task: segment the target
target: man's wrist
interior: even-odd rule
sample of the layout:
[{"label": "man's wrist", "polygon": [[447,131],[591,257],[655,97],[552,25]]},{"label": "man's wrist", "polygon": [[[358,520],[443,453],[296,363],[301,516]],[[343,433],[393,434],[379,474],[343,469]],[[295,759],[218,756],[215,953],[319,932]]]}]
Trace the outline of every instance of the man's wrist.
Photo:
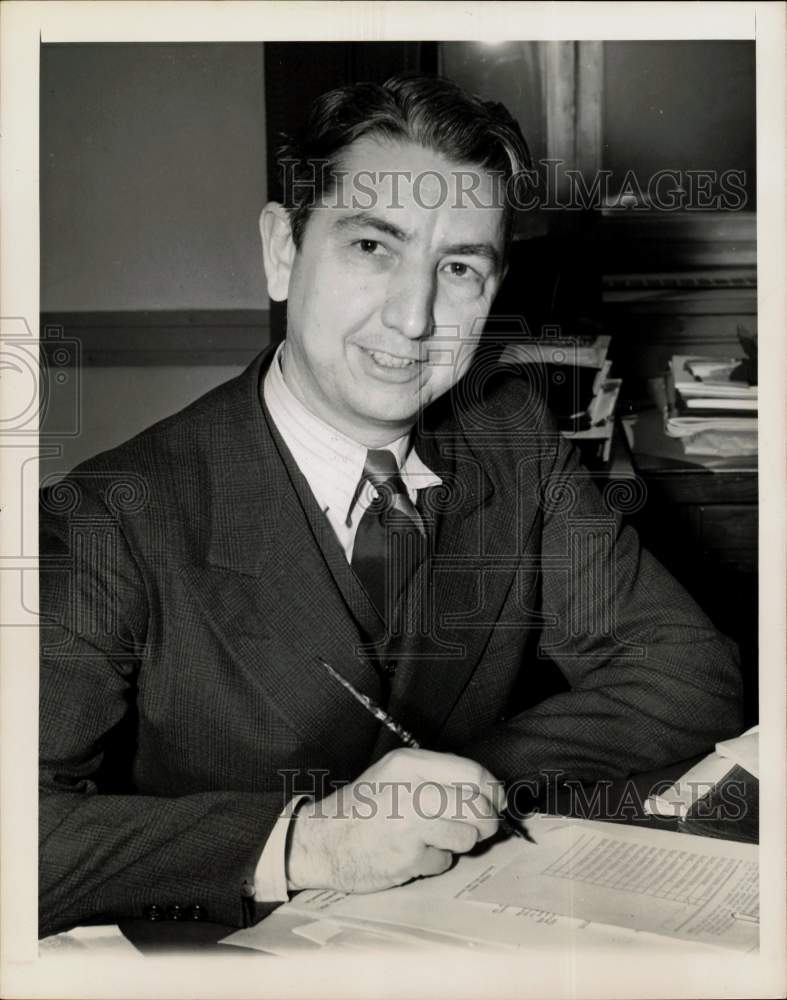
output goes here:
[{"label": "man's wrist", "polygon": [[[286,872],[286,859],[291,828],[294,814],[307,798],[304,796],[297,796],[289,801],[279,816],[267,839],[259,858],[255,871],[250,894],[256,902],[286,902],[289,897],[289,889]],[[248,881],[245,885],[245,894],[249,896]]]},{"label": "man's wrist", "polygon": [[319,859],[321,851],[314,841],[314,835],[317,831],[317,825],[314,821],[314,800],[304,798],[296,806],[289,826],[285,859],[285,872],[288,891],[297,891],[309,888],[319,888],[315,862]]}]

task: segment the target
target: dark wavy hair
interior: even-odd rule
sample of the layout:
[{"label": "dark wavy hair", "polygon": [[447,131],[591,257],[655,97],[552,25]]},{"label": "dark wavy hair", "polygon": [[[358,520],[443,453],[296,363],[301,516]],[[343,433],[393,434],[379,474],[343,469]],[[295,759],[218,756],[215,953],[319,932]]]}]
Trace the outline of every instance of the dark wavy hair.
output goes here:
[{"label": "dark wavy hair", "polygon": [[[276,153],[282,178],[283,202],[288,210],[295,244],[299,249],[311,209],[333,191],[342,153],[359,138],[370,136],[412,142],[437,152],[453,162],[473,164],[499,176],[506,187],[525,183],[531,166],[529,150],[518,123],[501,103],[485,100],[468,93],[447,78],[399,74],[382,84],[358,83],[328,91],[315,101],[304,128],[295,137],[286,137]],[[511,198],[503,199],[505,243],[507,247],[512,234],[514,212]]]}]

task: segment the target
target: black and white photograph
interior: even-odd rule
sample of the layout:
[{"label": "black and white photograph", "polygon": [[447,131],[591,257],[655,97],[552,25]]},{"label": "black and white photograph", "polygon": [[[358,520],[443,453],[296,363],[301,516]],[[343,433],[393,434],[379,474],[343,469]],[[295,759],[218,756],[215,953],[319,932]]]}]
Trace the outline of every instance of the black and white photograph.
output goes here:
[{"label": "black and white photograph", "polygon": [[3,836],[4,996],[500,997],[780,996],[784,993],[784,8],[777,4],[663,4],[596,4],[497,4],[171,3],[10,4],[1,11],[33,90],[5,69],[2,327],[2,614],[4,654]]}]

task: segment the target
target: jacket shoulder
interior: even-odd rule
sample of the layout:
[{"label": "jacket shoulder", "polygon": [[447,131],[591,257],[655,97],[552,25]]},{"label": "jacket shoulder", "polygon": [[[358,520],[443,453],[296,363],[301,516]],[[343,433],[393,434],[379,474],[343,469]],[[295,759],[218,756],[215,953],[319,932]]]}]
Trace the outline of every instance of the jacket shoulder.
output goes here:
[{"label": "jacket shoulder", "polygon": [[76,466],[69,475],[81,475],[117,470],[127,467],[186,460],[214,437],[217,429],[240,420],[253,412],[259,382],[260,362],[258,357],[249,367],[238,375],[218,385],[179,411],[154,423],[123,443],[95,455]]},{"label": "jacket shoulder", "polygon": [[196,484],[206,485],[220,463],[216,459],[241,429],[241,425],[260,424],[262,415],[258,391],[264,353],[237,376],[217,386],[178,412],[157,422],[120,445],[97,454],[77,465],[69,473],[52,484],[43,483],[41,498],[43,513],[67,513],[63,506],[71,506],[70,494],[87,501],[92,496],[102,496],[112,509],[133,512],[137,505],[136,498],[144,496],[146,502],[154,493],[164,501],[168,495],[178,504],[195,493]]}]

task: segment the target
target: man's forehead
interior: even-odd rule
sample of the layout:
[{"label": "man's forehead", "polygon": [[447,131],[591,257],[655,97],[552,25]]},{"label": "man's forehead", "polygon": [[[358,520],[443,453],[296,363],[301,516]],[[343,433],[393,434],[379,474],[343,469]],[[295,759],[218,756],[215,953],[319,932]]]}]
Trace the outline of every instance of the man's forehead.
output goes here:
[{"label": "man's forehead", "polygon": [[480,198],[471,196],[483,191],[485,202],[499,202],[501,208],[505,179],[500,171],[493,171],[479,164],[453,158],[445,153],[413,141],[376,135],[362,136],[338,153],[333,172],[336,184],[368,189],[386,187],[404,194],[410,192],[419,200],[432,202],[445,190],[464,201],[466,207],[474,207]]},{"label": "man's forehead", "polygon": [[479,165],[454,161],[439,152],[416,143],[364,136],[345,149],[334,166],[334,184],[324,189],[319,207],[330,210],[331,224],[338,229],[346,229],[379,221],[392,228],[398,228],[405,234],[427,222],[441,227],[448,226],[456,233],[466,232],[470,236],[481,234],[496,242],[502,226],[504,186],[498,176]]}]

